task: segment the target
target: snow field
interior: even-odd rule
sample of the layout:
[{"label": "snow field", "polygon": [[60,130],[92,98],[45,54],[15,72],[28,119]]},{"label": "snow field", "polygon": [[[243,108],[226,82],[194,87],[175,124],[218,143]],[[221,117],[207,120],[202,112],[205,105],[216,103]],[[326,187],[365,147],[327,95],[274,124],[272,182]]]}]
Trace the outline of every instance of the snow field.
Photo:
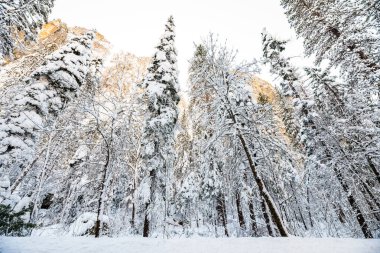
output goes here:
[{"label": "snow field", "polygon": [[107,253],[196,253],[283,253],[380,253],[380,239],[324,238],[302,238],[298,237],[282,238],[212,238],[172,239],[132,238],[128,237],[120,238],[111,238],[103,237],[98,239],[90,237],[59,237],[55,238],[45,237],[0,237],[0,253],[7,253]]}]

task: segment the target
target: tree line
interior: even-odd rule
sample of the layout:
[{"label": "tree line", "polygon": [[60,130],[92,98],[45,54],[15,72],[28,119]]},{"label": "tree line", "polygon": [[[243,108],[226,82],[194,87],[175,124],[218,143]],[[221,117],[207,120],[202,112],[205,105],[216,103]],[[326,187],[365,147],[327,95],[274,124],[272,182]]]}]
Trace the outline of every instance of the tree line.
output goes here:
[{"label": "tree line", "polygon": [[[180,93],[178,77],[174,19],[170,17],[165,26],[165,30],[147,68],[138,69],[138,62],[125,54],[116,55],[108,67],[103,66],[103,59],[94,54],[95,31],[90,31],[72,38],[63,46],[47,57],[44,63],[18,84],[3,88],[0,111],[0,216],[8,219],[0,233],[17,236],[48,228],[57,228],[64,233],[75,235],[111,235],[139,234],[145,237],[194,235],[211,236],[344,236],[373,238],[379,236],[380,212],[380,130],[380,59],[379,2],[374,0],[342,1],[281,0],[282,5],[291,25],[303,40],[306,55],[314,59],[314,67],[295,66],[286,52],[287,41],[279,39],[264,30],[262,34],[263,55],[260,61],[238,62],[236,51],[219,42],[217,36],[211,34],[195,45],[194,55],[189,62],[189,91],[184,95]],[[12,51],[26,41],[35,39],[38,29],[47,19],[54,1],[25,1],[0,2],[0,14],[3,18],[2,26],[1,54],[3,58],[12,58]],[[252,81],[261,64],[267,65],[276,79],[275,98],[270,102],[264,94],[252,89]],[[25,41],[15,41],[14,29],[25,33]],[[15,217],[16,225],[9,221],[9,217]]]}]

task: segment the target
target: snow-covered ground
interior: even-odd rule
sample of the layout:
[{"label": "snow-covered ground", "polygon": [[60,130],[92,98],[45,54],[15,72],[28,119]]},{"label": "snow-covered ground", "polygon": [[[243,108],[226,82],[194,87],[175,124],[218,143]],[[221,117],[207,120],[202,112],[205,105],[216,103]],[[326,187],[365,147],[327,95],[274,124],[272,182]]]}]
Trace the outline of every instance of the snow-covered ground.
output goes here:
[{"label": "snow-covered ground", "polygon": [[166,240],[162,239],[128,238],[108,238],[104,237],[99,239],[84,237],[61,237],[57,238],[43,237],[35,237],[13,238],[0,237],[0,253],[92,253],[130,253],[134,252],[139,253],[232,253],[380,253],[380,240],[376,239],[371,240],[359,239],[343,239],[327,238],[323,239],[309,238],[229,238],[215,239],[205,238],[183,239],[170,239]]}]

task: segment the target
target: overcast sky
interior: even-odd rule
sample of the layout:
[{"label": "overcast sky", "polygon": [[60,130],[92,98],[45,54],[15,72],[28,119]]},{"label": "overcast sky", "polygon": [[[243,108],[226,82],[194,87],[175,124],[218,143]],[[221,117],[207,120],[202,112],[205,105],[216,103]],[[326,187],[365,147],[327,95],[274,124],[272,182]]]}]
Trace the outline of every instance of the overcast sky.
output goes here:
[{"label": "overcast sky", "polygon": [[[217,34],[223,39],[227,39],[228,44],[239,51],[240,58],[248,60],[261,57],[261,31],[265,26],[269,32],[282,38],[294,40],[288,47],[294,56],[302,53],[302,47],[300,42],[295,40],[295,33],[291,30],[278,0],[194,0],[190,1],[176,0],[137,0],[133,1],[123,0],[56,0],[51,19],[59,18],[71,26],[80,26],[88,28],[94,28],[108,39],[113,45],[115,50],[123,50],[139,56],[152,56],[154,52],[154,47],[158,44],[160,36],[164,30],[164,24],[169,16],[173,14],[176,27],[176,45],[178,52],[178,61],[180,73],[181,88],[186,89],[187,63],[194,51],[193,43],[199,41],[210,32]],[[261,76],[270,81],[271,79],[265,68]]]}]

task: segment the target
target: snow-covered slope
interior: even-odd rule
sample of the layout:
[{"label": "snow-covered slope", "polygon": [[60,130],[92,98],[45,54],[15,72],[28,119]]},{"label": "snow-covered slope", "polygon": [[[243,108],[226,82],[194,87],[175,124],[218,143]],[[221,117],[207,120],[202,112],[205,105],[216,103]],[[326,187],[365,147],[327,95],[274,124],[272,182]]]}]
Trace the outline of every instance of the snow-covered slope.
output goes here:
[{"label": "snow-covered slope", "polygon": [[309,238],[270,238],[206,239],[171,239],[167,240],[161,239],[129,238],[102,238],[98,239],[86,237],[63,237],[59,238],[39,237],[10,238],[0,237],[0,252],[3,253],[71,253],[103,253],[107,252],[118,253],[130,253],[134,252],[139,253],[194,253],[192,252],[201,253],[263,253],[380,253],[380,240],[375,239],[371,240],[361,239],[345,239],[327,238],[323,239]]}]

